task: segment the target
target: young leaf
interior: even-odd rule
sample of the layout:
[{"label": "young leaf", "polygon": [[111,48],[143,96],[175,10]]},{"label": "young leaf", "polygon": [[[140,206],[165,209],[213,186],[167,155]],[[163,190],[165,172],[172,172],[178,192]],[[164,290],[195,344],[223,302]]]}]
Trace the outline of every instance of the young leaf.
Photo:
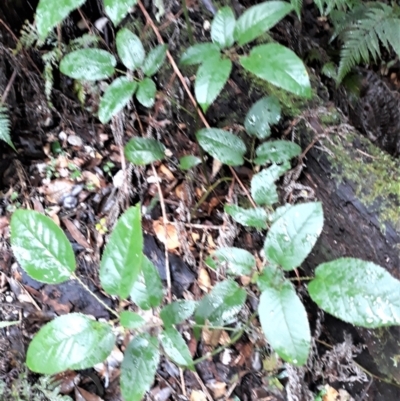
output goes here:
[{"label": "young leaf", "polygon": [[135,137],[130,140],[126,145],[124,151],[126,158],[132,163],[136,165],[146,165],[164,158],[164,153],[165,147],[161,143],[154,139],[149,138],[145,138]]},{"label": "young leaf", "polygon": [[114,68],[116,65],[116,59],[112,54],[104,50],[98,49],[80,49],[67,54],[61,61],[59,68],[62,73],[74,79],[92,81],[104,79],[110,77],[114,74]]},{"label": "young leaf", "polygon": [[246,147],[242,139],[227,131],[215,128],[205,128],[198,131],[196,134],[197,139],[201,147],[212,156],[224,164],[235,166],[244,164],[243,156],[246,152]]},{"label": "young leaf", "polygon": [[227,263],[228,273],[234,275],[250,275],[256,263],[254,256],[249,252],[245,250],[240,248],[230,247],[223,247],[218,249],[212,254],[212,258],[217,260],[220,263]]},{"label": "young leaf", "polygon": [[315,277],[308,285],[308,290],[311,297],[323,310],[340,319],[354,325],[369,328],[374,328],[393,325],[400,325],[400,282],[392,276],[382,267],[373,263],[353,258],[342,258],[321,264],[316,268]]},{"label": "young leaf", "polygon": [[146,322],[141,316],[136,313],[129,311],[122,311],[120,314],[120,322],[122,326],[128,329],[137,329],[143,326]]},{"label": "young leaf", "polygon": [[256,150],[256,154],[257,156],[254,160],[255,163],[261,165],[272,163],[278,163],[276,164],[284,163],[301,154],[301,150],[300,146],[293,142],[288,141],[284,140],[277,140],[265,142],[259,146]]},{"label": "young leaf", "polygon": [[202,64],[206,60],[212,58],[220,58],[220,50],[216,44],[207,42],[208,43],[201,43],[191,46],[185,51],[181,57],[180,62],[181,65],[191,65]]},{"label": "young leaf", "polygon": [[212,22],[211,27],[211,35],[212,41],[218,45],[222,49],[230,47],[234,44],[234,36],[235,22],[236,24],[234,13],[230,7],[227,6],[220,9],[215,16]]},{"label": "young leaf", "polygon": [[316,202],[295,205],[290,208],[277,219],[271,226],[267,234],[264,245],[264,250],[267,260],[271,261],[279,265],[285,270],[291,270],[301,265],[301,264],[311,251],[315,244],[323,228],[323,212],[321,203]]},{"label": "young leaf", "polygon": [[312,96],[310,81],[307,71],[301,59],[291,50],[279,44],[273,43],[257,46],[252,49],[249,56],[244,56],[240,58],[240,62],[243,67],[260,78],[297,95],[309,98]]},{"label": "young leaf", "polygon": [[140,203],[134,207],[129,208],[119,219],[114,229],[111,234],[100,262],[100,279],[102,286],[107,293],[111,295],[117,295],[123,299],[127,298],[131,290],[134,283],[137,279],[141,269],[142,261],[143,239],[141,220]]},{"label": "young leaf", "polygon": [[141,81],[139,83],[138,89],[136,95],[137,100],[145,107],[150,108],[154,105],[156,92],[156,86],[154,82],[151,78],[146,77]]},{"label": "young leaf", "polygon": [[71,12],[79,7],[84,4],[86,0],[58,0],[56,5],[53,0],[40,0],[38,5],[36,9],[36,24],[37,30],[41,40],[44,41],[52,28],[61,23]]},{"label": "young leaf", "polygon": [[254,227],[258,229],[266,229],[266,223],[268,216],[265,210],[261,208],[245,209],[236,205],[224,205],[224,211],[228,214],[237,222],[245,226]]},{"label": "young leaf", "polygon": [[118,55],[123,63],[129,70],[133,71],[142,66],[143,62],[145,58],[145,51],[141,41],[139,37],[134,34],[127,28],[123,28],[118,31],[116,38],[116,44]]},{"label": "young leaf", "polygon": [[281,110],[280,105],[278,99],[273,96],[267,96],[269,97],[264,97],[257,101],[251,108],[247,114],[244,123],[246,131],[249,135],[253,135],[260,139],[264,139],[270,136],[271,132],[271,126],[279,122],[281,115]]},{"label": "young leaf", "polygon": [[195,93],[196,99],[204,112],[206,112],[209,107],[214,101],[220,93],[225,85],[230,75],[232,67],[232,63],[229,59],[215,58],[208,58],[210,59],[205,59],[198,69],[195,82]]},{"label": "young leaf", "polygon": [[165,306],[161,311],[160,316],[163,321],[165,326],[170,326],[178,324],[192,316],[196,306],[196,302],[189,300],[179,300],[171,303]]},{"label": "young leaf", "polygon": [[40,282],[51,284],[60,283],[69,279],[76,268],[75,256],[71,245],[64,233],[56,224],[52,219],[36,211],[19,209],[14,212],[11,219],[11,244],[14,255],[20,265],[31,277]]},{"label": "young leaf", "polygon": [[184,156],[179,159],[179,168],[182,170],[188,170],[192,168],[201,163],[201,159],[195,156],[191,155],[186,155],[188,156]]},{"label": "young leaf", "polygon": [[146,333],[135,337],[129,344],[125,352],[123,361],[121,367],[121,375],[120,380],[122,398],[126,401],[141,401],[146,393],[150,388],[154,380],[160,357],[158,340]]},{"label": "young leaf", "polygon": [[311,342],[311,338],[309,324],[305,308],[301,301],[297,295],[293,286],[289,281],[285,281],[281,286],[275,287],[265,288],[261,294],[258,309],[261,325],[264,333],[269,343],[275,352],[285,361],[298,366],[304,365],[307,361]]},{"label": "young leaf", "polygon": [[188,347],[182,336],[174,327],[169,327],[160,333],[159,338],[166,355],[175,363],[179,366],[187,367],[191,370],[194,370],[193,361]]},{"label": "young leaf", "polygon": [[150,50],[143,64],[142,69],[144,74],[149,77],[153,76],[159,69],[164,62],[168,46],[164,44],[165,45],[159,45],[154,48]]},{"label": "young leaf", "polygon": [[241,46],[255,39],[270,29],[292,11],[293,7],[289,3],[282,1],[267,1],[249,8],[240,16],[236,23],[235,32],[235,38],[239,45]]},{"label": "young leaf", "polygon": [[115,26],[117,26],[128,13],[131,7],[137,4],[137,0],[103,0],[105,13],[107,14]]},{"label": "young leaf", "polygon": [[26,361],[29,369],[34,372],[44,374],[52,375],[69,369],[74,370],[79,370],[91,367],[97,363],[103,362],[111,352],[115,344],[115,337],[109,324],[98,322],[78,313],[71,313],[56,318],[42,327],[30,343],[28,348]]},{"label": "young leaf", "polygon": [[108,123],[111,119],[114,116],[124,108],[132,97],[137,87],[137,82],[131,81],[125,77],[119,77],[114,80],[107,88],[102,97],[100,101],[99,109],[98,113],[100,121],[104,124]]}]

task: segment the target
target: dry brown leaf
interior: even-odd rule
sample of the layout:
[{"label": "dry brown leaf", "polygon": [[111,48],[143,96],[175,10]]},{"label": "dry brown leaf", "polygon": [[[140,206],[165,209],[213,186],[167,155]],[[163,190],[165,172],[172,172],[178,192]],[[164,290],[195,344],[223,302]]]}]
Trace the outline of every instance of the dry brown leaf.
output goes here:
[{"label": "dry brown leaf", "polygon": [[101,189],[102,187],[101,181],[99,177],[95,174],[89,171],[86,171],[86,170],[82,172],[82,176],[85,180],[88,184],[88,182],[94,185],[96,188]]},{"label": "dry brown leaf", "polygon": [[57,384],[58,387],[59,385],[59,392],[62,394],[68,394],[72,392],[74,390],[75,386],[79,384],[81,379],[81,376],[74,371],[69,370],[58,374],[53,377],[53,382]]},{"label": "dry brown leaf", "polygon": [[49,203],[58,204],[64,196],[66,196],[70,194],[75,184],[71,181],[66,179],[57,179],[52,181],[47,185],[43,189],[43,193],[45,194],[46,198]]},{"label": "dry brown leaf", "polygon": [[[166,229],[163,223],[158,220],[153,221],[153,228],[156,235],[159,241],[163,243],[167,248],[169,250],[177,249],[180,245],[180,241],[179,237],[178,232],[175,226],[171,224],[167,224]],[[167,234],[167,237],[164,235]]]},{"label": "dry brown leaf", "polygon": [[216,347],[220,342],[220,339],[222,332],[220,329],[212,330],[207,327],[203,327],[202,332],[202,340],[204,344],[212,347]]},{"label": "dry brown leaf", "polygon": [[94,394],[90,393],[82,388],[80,387],[76,387],[75,390],[75,400],[78,401],[104,401],[102,398]]},{"label": "dry brown leaf", "polygon": [[90,244],[88,243],[86,239],[76,226],[72,221],[65,217],[61,219],[68,231],[71,235],[74,240],[80,245],[86,249],[91,248]]},{"label": "dry brown leaf", "polygon": [[160,173],[166,177],[167,181],[173,181],[175,178],[174,174],[170,171],[168,167],[167,167],[163,164],[161,164],[159,168],[159,173]]},{"label": "dry brown leaf", "polygon": [[201,268],[199,272],[199,275],[197,280],[198,284],[202,291],[208,293],[212,287],[211,284],[211,280],[208,272],[207,269],[203,268]]},{"label": "dry brown leaf", "polygon": [[193,390],[190,396],[190,401],[207,401],[207,398],[205,394],[201,391],[197,390]]},{"label": "dry brown leaf", "polygon": [[207,381],[206,385],[209,390],[213,393],[214,399],[218,399],[224,397],[226,393],[226,383],[222,382],[219,382],[215,380],[212,380],[208,382]]}]

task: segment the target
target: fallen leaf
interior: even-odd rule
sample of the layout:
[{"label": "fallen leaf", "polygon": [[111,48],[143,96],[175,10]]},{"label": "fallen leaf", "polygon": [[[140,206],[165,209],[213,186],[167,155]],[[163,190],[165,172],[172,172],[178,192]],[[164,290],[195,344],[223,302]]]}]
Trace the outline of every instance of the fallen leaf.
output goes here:
[{"label": "fallen leaf", "polygon": [[210,290],[212,286],[211,285],[211,280],[209,275],[207,269],[203,268],[201,268],[199,272],[198,279],[197,279],[199,287],[200,287],[202,291],[208,293]]},{"label": "fallen leaf", "polygon": [[175,178],[174,174],[170,171],[168,167],[167,167],[163,164],[161,164],[159,168],[159,173],[163,174],[166,177],[167,181],[173,181]]},{"label": "fallen leaf", "polygon": [[170,224],[166,224],[166,231],[164,224],[158,220],[153,221],[153,228],[156,235],[159,241],[163,243],[167,248],[168,250],[172,250],[180,247],[180,240],[177,229],[174,225]]},{"label": "fallen leaf", "polygon": [[218,399],[224,397],[226,393],[226,383],[222,382],[219,382],[215,380],[212,380],[208,382],[207,381],[206,385],[209,390],[213,393],[214,399]]},{"label": "fallen leaf", "polygon": [[197,390],[193,390],[190,396],[190,401],[207,401],[207,398],[205,394],[201,391]]},{"label": "fallen leaf", "polygon": [[88,243],[86,239],[73,222],[66,217],[65,216],[62,220],[68,231],[71,235],[72,237],[78,244],[87,249],[91,248],[90,244]]},{"label": "fallen leaf", "polygon": [[87,391],[80,387],[76,387],[75,390],[75,400],[78,401],[104,401],[103,399],[98,396]]},{"label": "fallen leaf", "polygon": [[52,181],[51,181],[43,188],[43,192],[45,195],[48,202],[55,204],[59,204],[63,197],[70,194],[75,184],[71,181],[66,179],[57,179]]}]

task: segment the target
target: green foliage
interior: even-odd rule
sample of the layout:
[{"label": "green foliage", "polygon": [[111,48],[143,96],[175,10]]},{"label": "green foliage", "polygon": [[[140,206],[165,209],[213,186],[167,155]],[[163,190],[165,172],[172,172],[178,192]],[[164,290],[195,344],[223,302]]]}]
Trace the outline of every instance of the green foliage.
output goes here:
[{"label": "green foliage", "polygon": [[11,140],[10,131],[11,133],[11,125],[8,114],[7,113],[7,108],[0,103],[0,140],[4,141],[5,142],[11,147],[15,150],[16,150]]},{"label": "green foliage", "polygon": [[216,250],[212,255],[212,259],[205,262],[212,266],[216,264],[219,265],[226,265],[227,273],[233,275],[237,276],[242,275],[250,275],[255,267],[256,261],[253,255],[249,252],[245,250],[239,248],[231,247],[224,247]]},{"label": "green foliage", "polygon": [[192,316],[197,305],[195,301],[185,300],[179,300],[165,306],[160,312],[160,316],[163,321],[165,326],[167,327],[178,324]]},{"label": "green foliage", "polygon": [[266,142],[258,146],[256,150],[256,156],[258,156],[254,159],[254,163],[262,165],[270,163],[276,163],[278,164],[287,162],[293,158],[301,154],[301,150],[300,146],[293,142],[282,140],[276,140],[272,141]]},{"label": "green foliage", "polygon": [[236,205],[224,205],[224,211],[228,214],[237,222],[245,226],[254,227],[258,229],[265,229],[268,217],[266,211],[262,208],[258,208],[246,209]]},{"label": "green foliage", "polygon": [[125,147],[125,155],[128,160],[132,163],[136,165],[144,165],[149,164],[155,161],[162,160],[164,156],[165,147],[159,142],[153,139],[149,138],[132,138]]},{"label": "green foliage", "polygon": [[186,155],[188,156],[184,156],[179,159],[179,168],[182,170],[189,170],[197,165],[201,163],[201,159],[195,156],[191,155]]}]

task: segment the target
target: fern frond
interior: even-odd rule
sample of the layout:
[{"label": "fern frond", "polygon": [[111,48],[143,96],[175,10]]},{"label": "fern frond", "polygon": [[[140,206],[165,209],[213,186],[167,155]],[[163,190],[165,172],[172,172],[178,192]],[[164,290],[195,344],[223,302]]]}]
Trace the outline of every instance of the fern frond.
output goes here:
[{"label": "fern frond", "polygon": [[73,51],[84,48],[90,47],[94,45],[97,45],[99,41],[99,37],[95,35],[89,34],[85,34],[77,38],[70,41],[68,47],[69,51]]},{"label": "fern frond", "polygon": [[15,52],[16,53],[20,52],[23,49],[28,49],[32,48],[39,39],[39,36],[37,32],[36,27],[27,20],[26,20],[23,25],[20,32],[20,37],[16,47]]},{"label": "fern frond", "polygon": [[291,4],[297,15],[300,20],[301,18],[301,12],[303,4],[303,0],[291,0]]},{"label": "fern frond", "polygon": [[349,10],[353,9],[357,5],[361,4],[362,0],[314,0],[314,2],[318,8],[321,14],[322,15],[327,16],[334,10]]},{"label": "fern frond", "polygon": [[16,150],[11,140],[11,135],[10,137],[11,129],[11,123],[7,112],[7,108],[4,106],[0,105],[0,140],[4,141],[5,142],[11,147],[15,150]]}]

